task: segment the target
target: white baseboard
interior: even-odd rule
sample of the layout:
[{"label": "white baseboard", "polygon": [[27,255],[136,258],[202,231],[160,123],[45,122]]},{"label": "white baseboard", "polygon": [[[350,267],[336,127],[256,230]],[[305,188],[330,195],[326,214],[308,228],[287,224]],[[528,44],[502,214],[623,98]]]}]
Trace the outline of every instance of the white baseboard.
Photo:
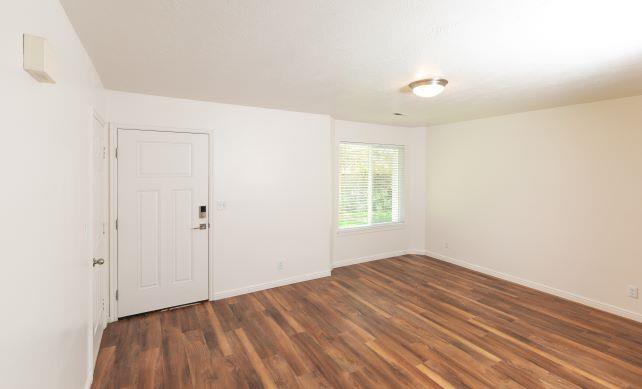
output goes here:
[{"label": "white baseboard", "polygon": [[[315,279],[330,276],[331,270],[295,276],[279,280],[256,284],[245,287],[227,290],[218,292],[214,292],[212,300],[217,300],[259,291],[272,288],[291,284]],[[332,264],[332,268],[336,268],[371,261],[389,258],[404,255],[408,253],[426,255],[425,251],[411,250],[413,251],[401,250],[346,260],[337,261]]]},{"label": "white baseboard", "polygon": [[93,367],[91,370],[91,374],[89,374],[84,385],[84,388],[87,389],[91,389],[91,388],[93,381]]},{"label": "white baseboard", "polygon": [[402,251],[397,251],[375,254],[376,255],[367,256],[344,260],[334,261],[331,268],[335,268],[352,265],[366,262],[383,259],[404,255],[408,253],[407,250],[400,250]]},{"label": "white baseboard", "polygon": [[642,322],[642,314],[631,311],[606,303],[592,299],[533,281],[525,279],[495,270],[460,260],[439,253],[427,251],[424,255],[460,266],[486,274],[522,285],[534,289],[585,305],[600,310],[630,319],[638,322]]},{"label": "white baseboard", "polygon": [[244,287],[217,292],[215,292],[212,300],[217,300],[240,295],[277,287],[310,280],[331,276],[331,271],[327,270],[323,271],[312,273],[294,276],[282,279],[248,286]]}]

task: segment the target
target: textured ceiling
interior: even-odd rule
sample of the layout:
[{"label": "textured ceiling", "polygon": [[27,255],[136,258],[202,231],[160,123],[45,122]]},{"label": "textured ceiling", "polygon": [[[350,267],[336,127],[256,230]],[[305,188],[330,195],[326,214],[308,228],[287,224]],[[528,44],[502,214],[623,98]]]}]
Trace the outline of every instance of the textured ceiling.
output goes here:
[{"label": "textured ceiling", "polygon": [[[475,0],[61,0],[107,88],[158,95],[325,114],[341,119],[402,125],[428,125],[597,100],[642,94],[642,1]],[[416,97],[403,87],[412,81],[426,76],[440,76],[450,80],[444,93],[430,100]],[[402,112],[407,116],[394,116],[393,112]]]}]

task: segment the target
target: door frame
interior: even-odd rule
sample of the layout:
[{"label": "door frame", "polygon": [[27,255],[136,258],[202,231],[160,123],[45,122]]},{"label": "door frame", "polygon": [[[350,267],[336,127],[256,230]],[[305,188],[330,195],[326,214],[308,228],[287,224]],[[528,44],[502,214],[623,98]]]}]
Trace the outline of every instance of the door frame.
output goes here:
[{"label": "door frame", "polygon": [[208,231],[208,300],[213,300],[214,289],[212,284],[213,280],[213,242],[214,236],[213,232],[215,224],[213,218],[213,206],[214,202],[213,195],[213,141],[214,131],[206,129],[195,129],[126,124],[118,123],[109,123],[109,241],[108,265],[109,277],[109,322],[114,322],[118,320],[118,302],[116,298],[116,294],[118,287],[118,236],[116,228],[116,221],[118,217],[118,170],[116,154],[116,150],[118,143],[118,130],[130,130],[198,134],[204,134],[208,136],[208,187],[209,219],[210,227]]}]

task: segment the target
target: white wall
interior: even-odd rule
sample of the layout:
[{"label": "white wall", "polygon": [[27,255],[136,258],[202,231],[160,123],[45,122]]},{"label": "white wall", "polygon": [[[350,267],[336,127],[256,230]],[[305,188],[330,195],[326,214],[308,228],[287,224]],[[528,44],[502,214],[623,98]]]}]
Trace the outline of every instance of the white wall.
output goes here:
[{"label": "white wall", "polygon": [[[425,249],[425,169],[426,165],[425,158],[425,128],[412,128],[380,125],[336,120],[334,124],[335,154],[339,142],[344,141],[370,143],[401,145],[405,146],[405,169],[404,224],[398,227],[379,229],[371,229],[354,232],[336,232],[336,223],[334,223],[333,262],[334,266],[342,266],[374,259],[380,259],[402,254],[409,251],[422,253]],[[336,166],[334,172],[335,186],[337,185]],[[335,187],[335,208],[337,192]]]},{"label": "white wall", "polygon": [[476,268],[497,274],[604,309],[642,320],[642,300],[627,298],[627,284],[642,286],[642,105],[642,96],[628,98],[517,114],[439,126],[429,128],[427,138],[427,248],[435,257],[463,261]]},{"label": "white wall", "polygon": [[[112,91],[107,91],[108,115],[111,122],[136,126],[201,129],[213,132],[214,200],[226,201],[226,211],[213,210],[213,282],[214,298],[221,298],[290,282],[328,275],[332,266],[395,255],[408,251],[423,252],[425,248],[425,128],[395,127],[333,120],[328,116],[186,100]],[[406,222],[400,229],[336,236],[333,182],[335,175],[333,154],[339,140],[406,145]],[[285,270],[278,270],[276,262],[286,258]]]},{"label": "white wall", "polygon": [[[211,130],[213,135],[213,189],[215,201],[226,201],[227,209],[222,212],[212,208],[213,266],[212,270],[214,297],[220,298],[293,281],[329,275],[330,263],[330,239],[332,210],[331,187],[331,120],[328,116],[248,107],[108,91],[109,121],[137,126],[154,126]],[[277,270],[277,260],[286,259],[284,270]]]},{"label": "white wall", "polygon": [[[8,388],[79,388],[86,384],[89,359],[88,352],[90,269],[88,240],[86,231],[89,220],[89,181],[90,107],[95,105],[99,113],[103,110],[101,87],[92,65],[58,1],[35,0],[3,1],[0,7],[0,101],[2,124],[2,150],[0,154],[1,199],[0,248],[0,289],[2,316],[0,323],[0,386]],[[56,54],[57,70],[54,85],[40,84],[22,70],[22,32],[47,37]]]}]

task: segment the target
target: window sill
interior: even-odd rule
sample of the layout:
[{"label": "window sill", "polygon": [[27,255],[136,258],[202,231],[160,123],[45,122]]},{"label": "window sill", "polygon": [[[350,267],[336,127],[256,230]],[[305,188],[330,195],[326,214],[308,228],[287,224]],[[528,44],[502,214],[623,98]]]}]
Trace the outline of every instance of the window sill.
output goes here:
[{"label": "window sill", "polygon": [[337,229],[336,233],[338,235],[336,236],[352,235],[377,232],[405,229],[405,222],[400,222],[398,223],[388,223],[370,226],[359,227],[355,227],[342,229]]}]

